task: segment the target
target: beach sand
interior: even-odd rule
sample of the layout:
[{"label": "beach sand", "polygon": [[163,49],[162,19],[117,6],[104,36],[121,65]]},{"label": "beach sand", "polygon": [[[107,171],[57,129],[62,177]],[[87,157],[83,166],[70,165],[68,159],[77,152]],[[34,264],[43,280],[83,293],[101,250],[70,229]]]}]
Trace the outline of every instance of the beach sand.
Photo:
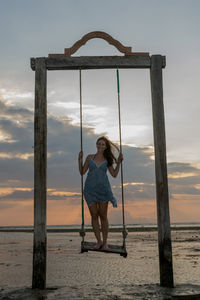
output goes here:
[{"label": "beach sand", "polygon": [[[124,258],[116,254],[111,254],[96,252],[91,252],[80,254],[80,245],[81,239],[78,233],[48,233],[47,278],[47,289],[43,291],[31,290],[32,270],[32,253],[33,233],[7,232],[0,232],[0,299],[4,300],[15,299],[25,300],[76,299],[171,299],[200,299],[200,230],[186,231],[172,231],[173,263],[175,288],[163,288],[159,286],[159,267],[157,237],[157,232],[130,232],[127,238],[127,245],[128,257]],[[109,244],[121,244],[122,240],[122,233],[109,233]],[[93,233],[87,233],[86,238],[87,241],[94,241]]]}]

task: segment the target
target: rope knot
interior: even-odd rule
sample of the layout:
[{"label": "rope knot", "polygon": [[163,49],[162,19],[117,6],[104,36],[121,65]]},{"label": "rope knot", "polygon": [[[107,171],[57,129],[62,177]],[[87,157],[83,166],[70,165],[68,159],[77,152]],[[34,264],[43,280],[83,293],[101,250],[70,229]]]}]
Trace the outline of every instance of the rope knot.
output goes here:
[{"label": "rope knot", "polygon": [[127,239],[126,238],[128,234],[128,229],[127,231],[126,227],[124,227],[122,232],[123,238],[123,239]]},{"label": "rope knot", "polygon": [[83,237],[85,236],[85,231],[82,227],[81,230],[79,232],[80,236]]}]

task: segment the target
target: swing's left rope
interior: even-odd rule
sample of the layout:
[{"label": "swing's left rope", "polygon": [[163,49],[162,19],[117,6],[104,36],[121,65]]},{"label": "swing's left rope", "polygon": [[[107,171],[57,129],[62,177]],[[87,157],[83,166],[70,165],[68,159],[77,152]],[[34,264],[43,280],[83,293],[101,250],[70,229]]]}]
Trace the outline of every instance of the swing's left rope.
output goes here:
[{"label": "swing's left rope", "polygon": [[[82,78],[81,69],[79,70],[79,74],[80,92],[80,147],[83,154],[83,144],[82,121]],[[85,231],[84,226],[84,206],[83,189],[83,174],[81,174],[81,196],[82,214],[82,223],[80,233],[81,238],[82,236],[82,241],[84,242]],[[83,166],[83,158],[81,158],[81,166]]]}]

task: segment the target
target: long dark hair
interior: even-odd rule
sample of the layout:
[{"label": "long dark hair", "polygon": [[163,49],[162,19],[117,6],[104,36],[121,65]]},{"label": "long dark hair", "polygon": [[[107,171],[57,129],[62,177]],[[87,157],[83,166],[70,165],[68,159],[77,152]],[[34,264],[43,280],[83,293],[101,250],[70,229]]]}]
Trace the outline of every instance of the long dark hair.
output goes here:
[{"label": "long dark hair", "polygon": [[114,162],[117,162],[117,160],[114,153],[114,150],[117,150],[119,153],[119,148],[106,137],[104,136],[100,137],[99,137],[96,143],[97,143],[101,140],[103,140],[106,144],[106,148],[103,153],[103,154],[107,161],[109,166],[112,166]]}]

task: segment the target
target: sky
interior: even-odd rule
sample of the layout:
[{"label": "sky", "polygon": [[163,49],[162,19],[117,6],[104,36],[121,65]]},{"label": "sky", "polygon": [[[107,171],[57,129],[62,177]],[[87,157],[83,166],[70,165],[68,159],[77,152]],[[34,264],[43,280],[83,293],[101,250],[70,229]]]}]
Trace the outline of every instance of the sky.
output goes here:
[{"label": "sky", "polygon": [[[200,4],[198,0],[79,0],[17,0],[0,0],[0,34],[1,40],[0,55],[0,226],[9,225],[33,225],[33,141],[34,95],[35,75],[30,66],[30,57],[47,57],[49,53],[63,53],[65,48],[69,48],[84,35],[92,31],[105,31],[126,46],[132,47],[132,51],[166,55],[166,67],[163,71],[163,83],[169,188],[170,216],[172,222],[199,222],[200,198],[200,161],[199,157],[200,147],[199,121],[200,101],[200,59],[199,18]],[[47,224],[81,224],[80,191],[80,177],[77,166],[77,158],[80,147],[79,106],[79,71],[48,71],[47,78],[48,119]],[[124,166],[125,215],[128,224],[156,223],[156,202],[151,94],[149,70],[122,70],[120,72],[121,113]],[[96,152],[95,144],[98,137],[104,134],[115,142],[119,142],[117,102],[116,70],[84,70],[82,76],[84,143],[84,158],[87,154]],[[102,39],[92,39],[77,51],[73,56],[96,55],[122,55],[119,51]],[[121,205],[120,176],[114,179],[109,176],[114,194],[118,201],[118,209],[109,207],[109,223],[121,223]],[[90,223],[87,207],[85,207],[86,222]]]}]

